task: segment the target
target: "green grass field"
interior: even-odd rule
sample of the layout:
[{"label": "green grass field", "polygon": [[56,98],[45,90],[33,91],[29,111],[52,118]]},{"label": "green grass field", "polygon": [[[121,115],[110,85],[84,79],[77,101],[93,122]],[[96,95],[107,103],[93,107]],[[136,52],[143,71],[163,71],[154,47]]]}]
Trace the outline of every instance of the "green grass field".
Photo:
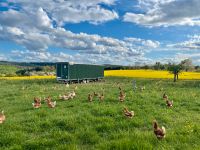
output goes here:
[{"label": "green grass field", "polygon": [[[13,81],[0,80],[0,110],[4,110],[6,117],[6,121],[0,125],[0,149],[24,149],[28,150],[33,149],[81,149],[85,150],[100,149],[104,150],[109,149],[117,150],[136,149],[167,149],[171,150],[176,149],[193,149],[200,149],[200,81],[179,81],[173,84],[172,80],[159,80],[137,79],[137,86],[145,85],[146,89],[142,92],[139,90],[133,93],[132,86],[132,78],[113,78],[105,78],[105,82],[82,84],[78,84],[77,95],[75,99],[68,101],[63,101],[58,99],[58,94],[63,94],[73,89],[75,85],[70,85],[69,89],[64,84],[59,84],[54,80]],[[37,96],[46,97],[50,95],[58,102],[56,108],[52,109],[48,108],[44,102],[41,108],[35,109],[32,107],[33,97]],[[161,140],[157,139],[153,132],[152,122],[155,118],[161,126],[165,126],[167,133],[165,139]],[[100,103],[97,99],[89,104],[87,98],[88,92],[102,92],[103,87],[105,90],[105,101]],[[127,96],[125,102],[120,103],[118,99],[119,92],[117,82],[119,82],[121,87],[125,90]],[[122,112],[124,106],[126,106],[131,110],[135,110],[135,116],[131,119],[125,118]],[[174,107],[167,108],[162,97],[164,91],[174,102]],[[57,85],[57,89],[52,88]],[[163,91],[159,90],[163,87]]]}]

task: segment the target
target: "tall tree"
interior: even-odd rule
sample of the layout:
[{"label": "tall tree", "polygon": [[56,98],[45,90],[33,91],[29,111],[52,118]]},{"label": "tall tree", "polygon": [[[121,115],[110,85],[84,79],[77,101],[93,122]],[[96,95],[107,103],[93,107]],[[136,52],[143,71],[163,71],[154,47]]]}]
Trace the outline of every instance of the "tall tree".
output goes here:
[{"label": "tall tree", "polygon": [[182,69],[182,65],[180,64],[169,64],[168,69],[170,73],[174,74],[174,82],[176,82],[179,78],[179,74],[180,74]]},{"label": "tall tree", "polygon": [[193,70],[194,68],[193,63],[192,65],[192,60],[190,59],[186,59],[182,61],[180,62],[182,63],[180,63],[182,67],[182,69],[186,71],[186,72],[189,71]]},{"label": "tall tree", "polygon": [[155,71],[156,70],[160,70],[161,66],[161,63],[160,62],[156,62],[154,66]]}]

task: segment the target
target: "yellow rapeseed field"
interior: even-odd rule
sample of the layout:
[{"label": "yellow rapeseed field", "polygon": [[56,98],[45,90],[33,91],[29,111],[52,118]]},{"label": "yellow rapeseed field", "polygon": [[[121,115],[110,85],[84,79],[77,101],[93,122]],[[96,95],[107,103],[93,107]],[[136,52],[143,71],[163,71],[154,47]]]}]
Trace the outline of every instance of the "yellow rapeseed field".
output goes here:
[{"label": "yellow rapeseed field", "polygon": [[21,76],[23,77],[19,76],[15,76],[17,77],[0,77],[0,79],[13,80],[28,80],[41,79],[54,79],[57,77],[55,76]]},{"label": "yellow rapeseed field", "polygon": [[[110,70],[108,71],[104,71],[104,75],[107,76],[111,76],[128,77],[145,78],[158,78],[169,79],[173,78],[173,74],[171,74],[167,71],[163,71],[147,70]],[[200,73],[194,72],[181,72],[179,76],[179,79],[200,79]]]},{"label": "yellow rapeseed field", "polygon": [[[107,77],[108,76],[125,77],[129,77],[144,78],[154,78],[169,79],[173,78],[173,74],[171,74],[167,71],[163,71],[147,70],[107,70],[109,71],[104,71],[104,75]],[[24,76],[22,77],[0,77],[0,79],[13,80],[25,80],[42,79],[54,79],[57,77],[55,76]],[[179,74],[179,79],[200,79],[200,73],[194,72],[181,72],[180,76]]]}]

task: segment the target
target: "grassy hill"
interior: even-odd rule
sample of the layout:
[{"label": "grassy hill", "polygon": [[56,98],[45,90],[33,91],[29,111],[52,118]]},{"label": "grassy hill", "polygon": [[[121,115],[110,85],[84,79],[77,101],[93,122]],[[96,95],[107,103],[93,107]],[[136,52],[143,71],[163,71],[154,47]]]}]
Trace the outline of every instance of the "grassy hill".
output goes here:
[{"label": "grassy hill", "polygon": [[[142,92],[138,89],[135,93],[132,88],[132,78],[106,77],[105,82],[82,84],[76,85],[78,86],[76,99],[66,101],[58,100],[58,95],[74,90],[75,85],[70,85],[68,89],[64,84],[57,84],[55,80],[8,81],[4,80],[0,80],[0,109],[5,111],[6,121],[0,125],[0,145],[1,149],[70,149],[103,149],[101,150],[112,149],[116,150],[131,149],[197,149],[200,147],[200,114],[200,94],[199,90],[200,86],[200,81],[179,81],[174,84],[171,80],[139,79],[136,81],[138,87],[145,85],[146,89]],[[40,109],[36,109],[32,108],[32,104],[34,96],[45,97],[50,96],[57,101],[57,106],[53,109],[48,108],[45,102]],[[155,118],[161,126],[165,126],[167,132],[165,140],[158,140],[153,133],[152,122]],[[105,98],[104,102],[99,102],[97,98],[91,103],[87,100],[88,93],[97,92],[101,93],[105,88]],[[124,105],[135,112],[135,116],[131,119],[126,118],[122,112]],[[167,108],[162,96],[165,91],[170,99],[174,101],[174,107]],[[118,101],[119,90],[118,88],[119,84],[126,93],[126,100],[122,103]]]},{"label": "grassy hill", "polygon": [[39,75],[43,76],[41,75],[55,74],[55,66],[53,64],[33,63],[19,63],[9,62],[5,63],[0,62],[0,77],[4,77],[4,76],[8,77],[17,76],[26,76]]},{"label": "grassy hill", "polygon": [[0,76],[16,76],[16,71],[20,69],[16,67],[17,66],[11,65],[5,65],[7,64],[3,65],[0,64]]}]

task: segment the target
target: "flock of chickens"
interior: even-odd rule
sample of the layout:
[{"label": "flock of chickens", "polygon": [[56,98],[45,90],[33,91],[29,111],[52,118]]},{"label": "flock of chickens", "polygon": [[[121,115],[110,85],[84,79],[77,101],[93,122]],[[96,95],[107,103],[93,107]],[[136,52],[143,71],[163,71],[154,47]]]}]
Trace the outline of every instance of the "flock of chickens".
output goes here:
[{"label": "flock of chickens", "polygon": [[[155,120],[154,119],[153,124],[154,133],[158,139],[162,139],[165,137],[166,133],[165,127],[162,126],[161,129],[158,125],[157,121]],[[77,86],[76,85],[73,91],[63,95],[59,95],[59,99],[62,100],[68,100],[72,99],[77,96],[76,95]],[[104,92],[100,94],[95,92],[88,94],[88,101],[91,102],[93,101],[94,97],[97,97],[101,103],[102,102],[104,101]],[[44,98],[44,100],[49,108],[54,108],[56,105],[56,101],[52,101],[52,99],[50,96],[46,98]],[[129,111],[128,108],[124,107],[123,110],[124,115],[128,118],[130,118],[130,119],[134,117],[134,111]],[[42,99],[37,97],[34,97],[34,101],[32,104],[33,107],[35,108],[39,108],[41,107],[41,103]],[[119,87],[119,96],[118,98],[120,102],[124,102],[126,97],[126,93],[123,91],[121,87]],[[173,101],[169,100],[169,99],[165,92],[162,97],[166,103],[167,108],[168,107],[172,107],[173,105]],[[4,114],[4,111],[2,111],[0,115],[0,124],[2,124],[5,120],[6,118]],[[142,91],[145,90],[145,86],[140,87],[141,92]],[[66,86],[67,87],[69,87],[68,83]],[[134,87],[134,89],[136,88],[138,87]]]},{"label": "flock of chickens", "polygon": [[[56,101],[53,102],[51,97],[50,96],[44,99],[44,101],[46,101],[48,107],[50,108],[54,108],[56,105]],[[41,107],[41,103],[42,99],[40,98],[34,97],[34,103],[32,103],[33,107],[36,108],[40,108]]]},{"label": "flock of chickens", "polygon": [[[75,90],[77,90],[77,86],[75,86],[74,90],[71,92],[63,95],[59,95],[59,99],[62,100],[68,100],[73,99],[76,95]],[[47,98],[44,98],[44,101],[46,101],[48,107],[50,108],[54,108],[56,105],[56,101],[52,101],[52,99],[49,95]],[[42,100],[41,96],[40,98],[38,97],[34,97],[34,103],[33,101],[32,106],[35,108],[40,108],[41,106]],[[53,87],[54,91],[56,88],[57,87]],[[67,87],[69,87],[68,83],[66,86]]]}]

